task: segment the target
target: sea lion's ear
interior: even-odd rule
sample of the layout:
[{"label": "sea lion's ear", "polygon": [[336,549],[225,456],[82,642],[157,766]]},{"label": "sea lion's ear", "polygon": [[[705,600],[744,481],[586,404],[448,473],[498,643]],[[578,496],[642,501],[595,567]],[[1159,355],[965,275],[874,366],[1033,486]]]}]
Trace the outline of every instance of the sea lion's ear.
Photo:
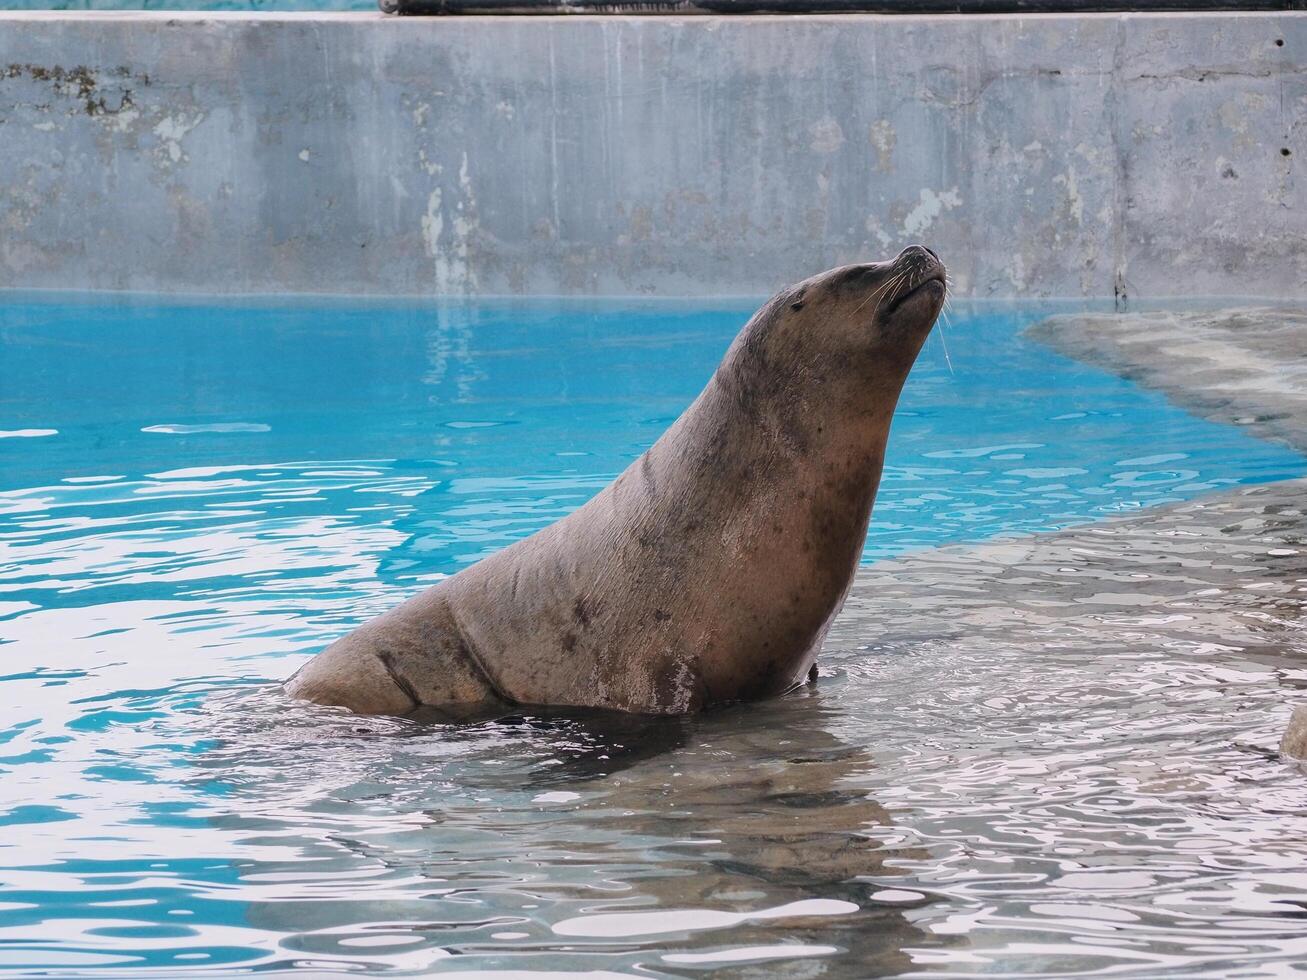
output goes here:
[{"label": "sea lion's ear", "polygon": [[801,310],[804,305],[804,299],[806,292],[806,287],[802,287],[795,291],[790,297],[789,308],[796,311]]}]

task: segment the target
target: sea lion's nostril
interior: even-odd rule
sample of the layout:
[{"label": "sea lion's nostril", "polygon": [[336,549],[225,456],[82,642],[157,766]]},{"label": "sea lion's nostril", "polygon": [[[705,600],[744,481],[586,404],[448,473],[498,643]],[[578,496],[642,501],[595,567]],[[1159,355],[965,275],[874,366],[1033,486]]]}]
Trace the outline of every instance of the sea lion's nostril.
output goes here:
[{"label": "sea lion's nostril", "polygon": [[938,257],[932,250],[925,246],[917,244],[907,247],[901,252],[896,261],[907,261],[915,259],[920,260],[928,260],[932,259],[937,262],[940,261]]}]

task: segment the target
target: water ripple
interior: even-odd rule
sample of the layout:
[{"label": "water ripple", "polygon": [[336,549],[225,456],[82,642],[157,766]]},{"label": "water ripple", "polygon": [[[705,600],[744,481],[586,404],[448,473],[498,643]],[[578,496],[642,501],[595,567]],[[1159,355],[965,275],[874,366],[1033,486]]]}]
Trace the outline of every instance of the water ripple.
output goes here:
[{"label": "water ripple", "polygon": [[[1282,974],[1307,956],[1307,782],[1273,754],[1290,702],[1307,684],[1303,645],[1307,541],[1298,483],[1238,488],[1303,473],[1301,457],[1192,418],[1121,380],[1045,353],[1015,337],[1021,317],[974,314],[955,327],[954,375],[930,347],[905,396],[867,558],[845,615],[832,630],[819,685],[790,697],[683,720],[527,711],[469,726],[360,716],[286,701],[274,684],[330,640],[404,596],[567,513],[616,474],[694,395],[746,311],[608,310],[93,307],[49,304],[7,307],[0,316],[0,420],[9,434],[58,425],[57,437],[0,439],[0,974],[120,977],[382,973],[399,976],[761,976]],[[79,339],[53,361],[33,333]],[[357,365],[357,385],[339,384],[340,364]]]}]

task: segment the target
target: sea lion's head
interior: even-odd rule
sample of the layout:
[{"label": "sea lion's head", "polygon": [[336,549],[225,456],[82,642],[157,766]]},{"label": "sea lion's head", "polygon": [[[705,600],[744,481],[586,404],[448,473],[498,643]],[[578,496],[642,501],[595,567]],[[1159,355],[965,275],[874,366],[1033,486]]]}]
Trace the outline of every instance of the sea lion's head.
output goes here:
[{"label": "sea lion's head", "polygon": [[945,266],[931,249],[914,244],[889,261],[844,266],[824,272],[790,288],[777,297],[778,314],[795,313],[794,322],[810,321],[816,314],[825,322],[826,343],[847,347],[847,353],[900,353],[909,347],[913,358],[943,307],[946,290]]},{"label": "sea lion's head", "polygon": [[843,266],[820,274],[779,292],[759,312],[741,334],[740,368],[745,376],[794,379],[808,393],[819,388],[843,401],[887,400],[890,411],[908,373],[943,306],[946,293],[945,267],[933,250],[914,244],[889,261]]}]

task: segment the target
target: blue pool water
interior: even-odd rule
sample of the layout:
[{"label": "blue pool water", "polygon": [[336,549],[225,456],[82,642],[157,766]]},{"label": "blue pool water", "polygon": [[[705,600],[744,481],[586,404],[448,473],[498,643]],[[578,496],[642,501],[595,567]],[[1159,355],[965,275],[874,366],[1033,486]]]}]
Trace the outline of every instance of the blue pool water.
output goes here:
[{"label": "blue pool water", "polygon": [[[551,777],[561,753],[609,760],[608,739],[686,753],[686,738],[541,721],[439,731],[285,704],[269,687],[333,638],[400,599],[564,515],[592,495],[653,441],[698,392],[753,305],[552,303],[184,303],[9,298],[0,314],[0,972],[212,975],[217,967],[418,973],[437,969],[604,970],[646,976],[706,969],[716,955],[682,938],[639,940],[639,923],[599,921],[598,933],[568,924],[598,911],[668,905],[659,880],[707,873],[651,858],[692,828],[623,827],[617,816],[660,807],[648,793],[593,821],[569,818],[568,801],[585,798],[595,774]],[[928,344],[903,394],[864,559],[869,562],[937,545],[1052,530],[1307,471],[1300,455],[1188,414],[1154,393],[1025,341],[1020,333],[1044,308],[963,306]],[[903,969],[868,937],[897,935],[903,924],[868,923],[855,888],[743,876],[694,895],[699,906],[755,909],[730,922],[761,961],[779,943],[800,959],[852,955],[849,977]],[[758,723],[727,713],[694,729],[694,738],[737,738]],[[812,901],[778,934],[766,909]],[[830,703],[764,709],[840,714]]]},{"label": "blue pool water", "polygon": [[[702,311],[664,303],[631,309],[527,304],[462,307],[41,305],[11,305],[0,312],[0,432],[28,434],[0,439],[0,488],[10,515],[94,521],[141,537],[160,527],[192,546],[204,531],[267,539],[273,522],[320,521],[341,533],[384,533],[389,545],[374,553],[381,579],[396,586],[455,571],[569,512],[603,486],[663,432],[706,382],[752,305]],[[1303,471],[1299,455],[1191,416],[1154,393],[1021,339],[1017,330],[1039,310],[971,311],[932,337],[912,374],[897,417],[866,555],[868,561],[925,546],[1051,529],[1238,484],[1279,480]],[[78,586],[125,588],[123,568],[113,563]],[[31,551],[49,555],[53,524]],[[136,584],[157,595],[156,580]],[[195,585],[217,586],[206,573]]]}]

